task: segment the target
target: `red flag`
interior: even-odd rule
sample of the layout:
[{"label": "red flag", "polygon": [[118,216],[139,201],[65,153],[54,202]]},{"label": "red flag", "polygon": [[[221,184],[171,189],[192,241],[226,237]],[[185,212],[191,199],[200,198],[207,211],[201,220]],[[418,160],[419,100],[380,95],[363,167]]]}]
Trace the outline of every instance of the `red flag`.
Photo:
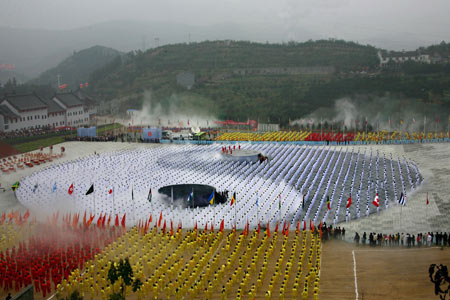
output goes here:
[{"label": "red flag", "polygon": [[[428,193],[427,191],[426,198],[426,205],[429,205]],[[3,216],[2,215],[2,217],[3,217]],[[3,222],[2,221],[2,223],[3,223]]]},{"label": "red flag", "polygon": [[126,217],[126,213],[125,213],[122,218],[121,223],[122,227],[125,228]]},{"label": "red flag", "polygon": [[149,223],[152,223],[152,214],[150,214],[149,221]]},{"label": "red flag", "polygon": [[303,225],[303,231],[306,231],[306,222],[304,219],[304,225],[303,223],[304,227]]},{"label": "red flag", "polygon": [[86,211],[84,212],[83,221],[83,226],[86,227],[87,226]]},{"label": "red flag", "polygon": [[158,223],[158,227],[161,227],[162,216],[162,212],[161,210],[159,219]]},{"label": "red flag", "polygon": [[296,232],[298,234],[300,230],[300,222],[298,219],[297,223],[297,227]]},{"label": "red flag", "polygon": [[309,223],[310,227],[309,225],[311,231],[313,227],[312,226],[312,221],[310,219],[310,225]]},{"label": "red flag", "polygon": [[284,221],[283,226],[282,234],[283,233],[284,235],[286,228],[286,221]]},{"label": "red flag", "polygon": [[276,223],[275,232],[278,233],[278,222]]},{"label": "red flag", "polygon": [[95,214],[93,215],[90,214],[89,220],[87,222],[86,226],[89,227],[93,221],[95,217]]},{"label": "red flag", "polygon": [[24,221],[26,221],[30,215],[28,208],[26,212],[23,216]]},{"label": "red flag", "polygon": [[73,221],[72,220],[72,225],[75,229],[78,225],[79,214],[78,216],[78,214],[74,214]]},{"label": "red flag", "polygon": [[101,213],[97,221],[97,227],[101,227],[102,219],[103,219],[102,216],[103,213]]},{"label": "red flag", "polygon": [[271,224],[267,223],[267,236],[270,237],[270,225]]},{"label": "red flag", "polygon": [[2,214],[1,221],[1,225],[3,225],[6,218],[6,214],[4,211]]},{"label": "red flag", "polygon": [[351,206],[352,200],[351,199],[351,195],[350,195],[347,201],[346,209],[347,207],[347,209]]},{"label": "red flag", "polygon": [[213,221],[211,224],[211,232],[215,231],[214,230],[213,225]]},{"label": "red flag", "polygon": [[171,219],[171,224],[170,235],[173,236],[173,223]]},{"label": "red flag", "polygon": [[111,220],[111,215],[110,214],[107,221],[107,225],[109,228]]},{"label": "red flag", "polygon": [[115,221],[115,227],[119,227],[119,218],[118,214],[116,214]]},{"label": "red flag", "polygon": [[379,200],[378,193],[376,193],[376,195],[372,203],[373,203],[374,206],[379,207]]},{"label": "red flag", "polygon": [[260,223],[258,223],[258,225],[257,232],[259,236],[260,230]]},{"label": "red flag", "polygon": [[197,222],[196,220],[194,230],[197,231]]},{"label": "red flag", "polygon": [[165,234],[166,226],[166,220],[164,220],[163,229],[163,234]]},{"label": "red flag", "polygon": [[289,230],[290,222],[289,224],[288,222],[287,227],[285,231],[285,235],[288,236],[289,234]]},{"label": "red flag", "polygon": [[143,228],[143,234],[144,234],[148,233],[146,232],[148,227],[148,220],[145,220],[145,224]]},{"label": "red flag", "polygon": [[146,224],[144,232],[146,234],[149,228],[150,224],[151,223],[146,221]]},{"label": "red flag", "polygon": [[220,224],[220,232],[223,232],[224,228],[224,220],[223,218]]},{"label": "red flag", "polygon": [[106,218],[106,213],[105,213],[102,220],[102,228],[106,227],[105,226]]},{"label": "red flag", "polygon": [[72,183],[69,188],[68,190],[68,194],[71,195],[72,195],[74,187],[73,183]]},{"label": "red flag", "polygon": [[314,223],[312,223],[312,233],[314,233],[315,229]]},{"label": "red flag", "polygon": [[208,226],[207,228],[208,222],[206,222],[204,230],[204,232],[207,232],[208,228]]},{"label": "red flag", "polygon": [[230,206],[232,206],[236,200],[235,198],[236,198],[235,192],[234,192],[231,199]]}]

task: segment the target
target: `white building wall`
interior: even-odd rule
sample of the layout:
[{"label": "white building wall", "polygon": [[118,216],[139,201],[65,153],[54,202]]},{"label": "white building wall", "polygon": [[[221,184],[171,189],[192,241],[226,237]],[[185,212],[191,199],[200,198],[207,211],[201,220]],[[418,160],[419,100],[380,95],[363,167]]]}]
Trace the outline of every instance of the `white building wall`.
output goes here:
[{"label": "white building wall", "polygon": [[77,127],[78,126],[88,125],[89,123],[89,114],[88,112],[84,110],[83,106],[79,106],[75,107],[72,107],[67,109],[67,126]]},{"label": "white building wall", "polygon": [[53,127],[57,127],[66,126],[66,113],[65,111],[63,112],[49,113],[48,124],[49,126]]},{"label": "white building wall", "polygon": [[48,125],[48,117],[47,108],[43,109],[27,111],[19,111],[14,107],[6,100],[1,103],[5,105],[11,110],[19,116],[19,118],[15,120],[8,120],[8,123],[5,122],[5,131],[11,131],[25,129],[29,129],[40,128]]}]

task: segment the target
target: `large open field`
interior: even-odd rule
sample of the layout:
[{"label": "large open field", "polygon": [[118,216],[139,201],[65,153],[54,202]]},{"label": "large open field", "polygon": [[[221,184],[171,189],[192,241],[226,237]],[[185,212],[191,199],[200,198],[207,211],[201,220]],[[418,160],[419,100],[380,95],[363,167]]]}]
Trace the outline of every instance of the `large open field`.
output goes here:
[{"label": "large open field", "polygon": [[[416,144],[412,145],[387,145],[355,146],[361,150],[370,149],[403,157],[416,163],[424,179],[422,185],[408,195],[406,206],[401,207],[393,201],[390,208],[368,217],[337,224],[347,229],[346,241],[330,240],[321,244],[319,299],[437,299],[433,292],[433,285],[428,278],[428,269],[431,263],[450,265],[450,249],[434,247],[429,248],[381,247],[357,246],[349,242],[356,231],[392,233],[403,232],[413,233],[433,231],[450,231],[450,222],[448,216],[450,212],[450,166],[450,144]],[[236,299],[240,296],[244,299],[268,299],[267,290],[271,290],[273,299],[281,298],[282,284],[285,280],[283,298],[300,298],[306,277],[305,272],[298,276],[300,290],[296,297],[292,292],[297,274],[294,269],[299,267],[303,243],[305,243],[303,268],[311,269],[316,261],[313,253],[311,267],[306,262],[311,246],[311,238],[307,232],[296,237],[292,226],[288,240],[280,236],[274,241],[273,236],[265,241],[263,231],[258,238],[253,237],[253,227],[251,234],[239,242],[239,234],[232,236],[227,229],[221,238],[216,229],[216,234],[204,235],[199,239],[193,237],[189,231],[183,230],[183,234],[174,239],[162,234],[153,231],[142,237],[133,229],[129,229],[126,236],[119,238],[117,248],[110,248],[106,254],[103,264],[111,258],[130,255],[137,268],[142,270],[142,278],[150,283],[163,273],[169,272],[165,280],[160,282],[162,289],[157,291],[149,287],[145,295],[159,295],[158,299],[177,298],[171,289],[178,273],[184,271],[186,279],[194,280],[185,286],[184,295],[198,299]],[[46,167],[97,153],[153,148],[164,150],[166,145],[121,143],[70,142],[61,144],[67,152],[58,160],[1,176],[2,186],[9,187],[16,181]],[[25,210],[8,187],[7,192],[0,192],[1,208],[5,212],[14,209]],[[146,255],[140,250],[137,256],[130,250],[148,246],[154,258],[149,257],[148,264],[139,261]],[[308,299],[314,299],[314,284],[309,283]],[[268,271],[264,278],[258,282],[258,275],[264,268]],[[206,292],[189,290],[196,281],[196,288]],[[165,260],[174,266],[170,272],[170,265],[161,265]],[[133,294],[130,299],[147,298]],[[86,291],[85,299],[90,299],[90,291]],[[426,205],[427,192],[431,204]],[[223,273],[216,274],[223,266],[225,266]],[[193,274],[194,266],[198,265],[198,271]],[[101,295],[96,295],[94,299],[102,299]],[[210,263],[211,271],[205,267]],[[128,242],[132,247],[124,247]],[[253,264],[251,259],[257,254]],[[149,269],[152,265],[157,269]]]},{"label": "large open field", "polygon": [[358,299],[439,299],[434,294],[434,284],[429,280],[428,269],[431,264],[439,264],[450,265],[450,248],[430,247],[415,248],[397,247],[380,247],[358,246],[342,241],[333,240],[323,244],[321,283],[320,299],[356,299],[358,293]]}]

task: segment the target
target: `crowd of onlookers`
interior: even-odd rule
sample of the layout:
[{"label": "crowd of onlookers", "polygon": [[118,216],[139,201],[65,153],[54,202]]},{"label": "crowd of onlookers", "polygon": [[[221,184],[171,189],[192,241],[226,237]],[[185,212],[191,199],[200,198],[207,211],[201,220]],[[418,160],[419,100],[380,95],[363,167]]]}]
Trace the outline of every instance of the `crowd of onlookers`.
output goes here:
[{"label": "crowd of onlookers", "polygon": [[377,246],[397,246],[416,247],[427,246],[429,247],[434,245],[437,246],[450,246],[450,234],[440,232],[433,233],[433,232],[413,234],[407,233],[386,234],[370,232],[368,235],[365,231],[361,237],[356,231],[353,241],[358,245],[360,244],[364,245]]},{"label": "crowd of onlookers", "polygon": [[323,240],[327,240],[332,238],[337,239],[345,239],[345,232],[346,232],[344,227],[333,227],[332,225],[328,226],[327,227],[326,223],[323,223],[321,229],[322,234],[322,238]]},{"label": "crowd of onlookers", "polygon": [[128,142],[149,143],[159,143],[160,141],[159,139],[145,140],[141,138],[143,137],[133,137],[123,133],[120,134],[115,134],[117,135],[109,134],[92,137],[68,136],[65,137],[65,141],[83,141],[104,142]]},{"label": "crowd of onlookers", "polygon": [[[93,137],[81,137],[77,136],[73,135],[75,136],[67,136],[65,137],[65,141],[87,141],[104,142],[108,142],[113,141],[113,142],[122,140],[121,139],[122,138],[118,135],[105,135]],[[123,142],[123,137],[122,139]]]},{"label": "crowd of onlookers", "polygon": [[28,129],[17,130],[9,132],[0,132],[0,140],[2,140],[12,138],[21,138],[35,136],[41,135],[45,135],[50,133],[62,131],[49,126],[45,126],[47,127]]}]

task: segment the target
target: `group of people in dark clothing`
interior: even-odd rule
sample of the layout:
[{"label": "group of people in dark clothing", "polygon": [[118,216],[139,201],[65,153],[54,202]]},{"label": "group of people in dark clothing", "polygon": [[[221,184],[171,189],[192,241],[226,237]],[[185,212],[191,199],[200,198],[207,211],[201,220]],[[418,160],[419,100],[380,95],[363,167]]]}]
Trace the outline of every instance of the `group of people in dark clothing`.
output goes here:
[{"label": "group of people in dark clothing", "polygon": [[363,233],[362,237],[355,231],[354,241],[357,245],[362,244],[362,245],[379,246],[397,246],[416,247],[426,246],[430,247],[434,245],[437,246],[450,246],[450,235],[446,232],[442,233],[437,232],[419,233],[417,235],[406,233],[386,234],[371,232],[368,236],[366,232]]},{"label": "group of people in dark clothing", "polygon": [[345,239],[345,232],[346,232],[344,227],[333,227],[332,225],[328,226],[327,227],[326,223],[323,223],[321,230],[322,234],[322,240],[327,240],[332,238],[337,239]]}]

